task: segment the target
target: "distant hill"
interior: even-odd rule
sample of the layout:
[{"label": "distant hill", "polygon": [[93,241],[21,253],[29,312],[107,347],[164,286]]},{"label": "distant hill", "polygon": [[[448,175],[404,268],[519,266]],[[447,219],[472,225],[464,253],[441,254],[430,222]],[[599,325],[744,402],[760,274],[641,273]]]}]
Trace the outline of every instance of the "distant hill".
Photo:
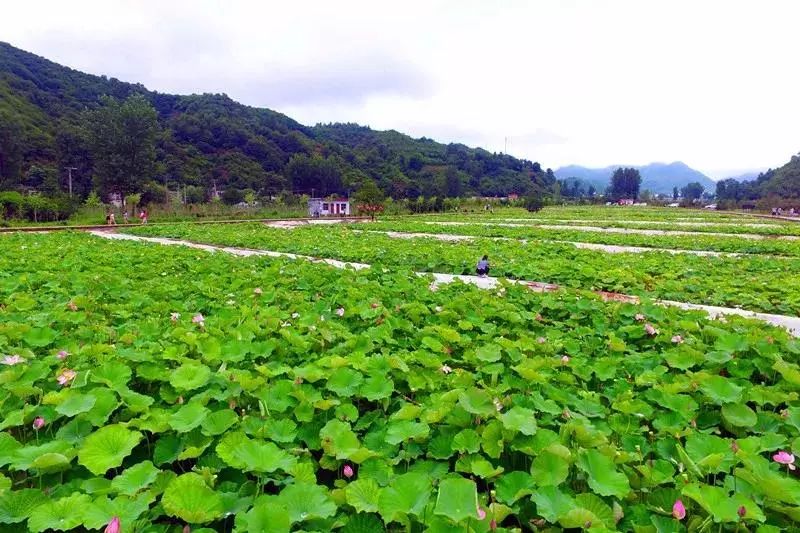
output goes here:
[{"label": "distant hill", "polygon": [[[654,193],[659,194],[671,195],[674,187],[681,188],[691,182],[699,182],[705,187],[706,191],[713,192],[717,183],[704,174],[688,166],[682,162],[674,162],[672,163],[653,163],[642,166],[632,166],[639,170],[642,177],[641,191],[647,189]],[[615,165],[603,168],[589,168],[575,165],[558,168],[555,172],[556,178],[563,179],[572,177],[581,179],[595,186],[598,191],[604,190],[608,185],[614,170],[620,167],[628,167],[632,165]]]},{"label": "distant hill", "polygon": [[767,169],[761,169],[741,173],[736,175],[726,176],[721,179],[733,179],[741,182],[748,181],[752,181],[757,179],[760,175],[764,173]]},{"label": "distant hill", "polygon": [[[175,95],[150,91],[142,85],[80,72],[0,42],[0,189],[40,188],[43,182],[50,183],[50,190],[64,189],[64,167],[75,167],[73,183],[75,193],[84,197],[93,189],[94,155],[86,138],[87,112],[97,108],[104,94],[120,99],[141,93],[158,113],[159,134],[156,143],[156,170],[147,179],[145,192],[166,186],[172,190],[189,184],[208,194],[212,188],[236,191],[251,189],[260,194],[273,194],[283,191],[323,194],[342,193],[355,190],[367,179],[373,179],[386,193],[397,198],[431,196],[503,195],[536,191],[546,195],[556,182],[552,172],[545,172],[538,163],[459,144],[442,144],[426,138],[416,139],[395,131],[382,132],[354,124],[333,124],[308,127],[276,111],[242,105],[223,94]],[[316,175],[324,176],[324,185],[315,185]]]}]

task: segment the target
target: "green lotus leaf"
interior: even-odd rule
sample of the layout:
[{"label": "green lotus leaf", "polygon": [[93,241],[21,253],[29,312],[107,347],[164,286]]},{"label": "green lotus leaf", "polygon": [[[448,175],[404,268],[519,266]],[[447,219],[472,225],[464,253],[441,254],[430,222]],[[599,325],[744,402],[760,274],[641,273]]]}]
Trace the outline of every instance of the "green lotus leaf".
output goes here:
[{"label": "green lotus leaf", "polygon": [[351,397],[357,392],[364,379],[362,374],[355,370],[343,367],[335,370],[331,373],[326,384],[326,388],[341,397]]},{"label": "green lotus leaf", "polygon": [[728,471],[735,461],[731,447],[731,441],[717,436],[698,433],[687,437],[685,447],[685,451],[695,466],[705,473],[716,473]]},{"label": "green lotus leaf", "polygon": [[198,431],[192,431],[192,432],[181,435],[181,450],[177,458],[179,460],[193,459],[201,456],[203,453],[214,441],[213,437],[209,437],[204,435]]},{"label": "green lotus leaf", "polygon": [[502,354],[501,356],[502,347],[494,343],[490,343],[482,346],[476,350],[476,357],[480,360],[486,362],[493,362],[501,360]]},{"label": "green lotus leaf", "polygon": [[559,524],[566,528],[585,528],[588,523],[594,531],[600,527],[615,528],[615,522],[612,509],[601,499],[597,496],[589,493],[584,494],[580,494],[575,497],[575,507],[571,509],[559,517]]},{"label": "green lotus leaf", "polygon": [[348,504],[352,506],[359,512],[369,513],[378,511],[378,501],[382,490],[374,480],[367,478],[360,478],[347,484],[345,490],[346,500]]},{"label": "green lotus leaf", "polygon": [[131,378],[132,370],[125,364],[118,361],[109,361],[97,367],[92,370],[91,381],[104,384],[109,388],[115,390],[123,390],[127,388],[127,385]]},{"label": "green lotus leaf", "polygon": [[78,462],[95,475],[104,474],[108,469],[120,466],[125,457],[129,455],[142,438],[142,434],[138,432],[129,430],[120,424],[113,424],[99,429],[88,436],[79,450],[78,455]]},{"label": "green lotus leaf", "polygon": [[90,529],[102,529],[115,517],[119,517],[123,532],[141,517],[149,508],[153,496],[145,493],[135,498],[120,496],[113,499],[103,496],[95,498],[92,503],[82,510],[85,526]]},{"label": "green lotus leaf", "polygon": [[549,522],[556,522],[563,516],[576,506],[574,499],[568,495],[563,493],[553,486],[548,486],[535,490],[531,499],[536,505],[537,513]]},{"label": "green lotus leaf", "polygon": [[211,413],[202,420],[201,427],[201,432],[207,436],[214,436],[223,434],[230,428],[239,421],[239,418],[235,411],[231,409],[223,409]]},{"label": "green lotus leaf", "polygon": [[111,488],[118,493],[123,495],[132,496],[151,484],[155,479],[159,471],[150,461],[144,461],[126,469],[112,480]]},{"label": "green lotus leaf", "polygon": [[615,496],[619,498],[624,498],[630,491],[630,487],[628,479],[624,474],[617,472],[613,460],[604,455],[595,449],[590,449],[579,455],[577,463],[578,467],[587,474],[589,486],[598,494],[605,496]]},{"label": "green lotus leaf", "polygon": [[[378,499],[378,511],[387,523],[397,520],[407,515],[421,516],[430,499],[431,491],[430,479],[425,474],[410,472],[396,477],[381,492]],[[359,473],[360,477],[364,475],[363,466]]]},{"label": "green lotus leaf", "polygon": [[451,448],[462,453],[476,453],[479,451],[481,443],[481,438],[475,430],[467,428],[456,434],[452,439]]},{"label": "green lotus leaf", "polygon": [[265,432],[266,436],[275,442],[284,443],[288,443],[293,441],[297,435],[297,425],[291,419],[268,419],[265,424]]},{"label": "green lotus leaf", "polygon": [[507,429],[520,432],[525,435],[534,435],[538,429],[534,413],[532,410],[516,406],[500,416],[503,426]]},{"label": "green lotus leaf", "polygon": [[263,442],[251,439],[241,432],[235,432],[225,435],[216,448],[216,452],[223,461],[231,467],[247,471],[263,472],[268,473],[278,470],[289,472],[296,463],[296,458],[290,455],[271,442]]},{"label": "green lotus leaf", "polygon": [[139,413],[146,412],[147,408],[151,406],[154,402],[154,398],[129,390],[125,389],[119,391],[120,397],[127,407],[130,410],[135,413]]},{"label": "green lotus leaf", "polygon": [[13,436],[5,432],[0,432],[0,467],[1,467],[13,461],[16,450],[20,449],[22,446]]},{"label": "green lotus leaf", "polygon": [[289,511],[275,501],[269,501],[262,498],[257,500],[255,504],[250,510],[243,514],[237,515],[237,524],[241,523],[240,530],[250,532],[277,533],[289,533],[291,526]]},{"label": "green lotus leaf", "polygon": [[481,416],[488,416],[496,412],[496,408],[493,402],[491,395],[487,392],[483,390],[475,388],[470,388],[459,395],[459,403],[467,412]]},{"label": "green lotus leaf", "polygon": [[531,477],[537,487],[553,486],[557,486],[566,480],[569,475],[570,461],[570,450],[559,444],[552,444],[535,457],[531,466]]},{"label": "green lotus leaf", "polygon": [[375,515],[359,513],[358,514],[352,515],[345,526],[338,531],[341,533],[380,533],[385,531],[385,527]]},{"label": "green lotus leaf", "polygon": [[30,514],[36,508],[47,501],[48,497],[40,490],[36,489],[22,489],[20,490],[0,492],[0,523],[8,524],[12,524],[24,521]]},{"label": "green lotus leaf", "polygon": [[477,520],[477,511],[478,507],[477,494],[477,489],[474,481],[462,478],[448,478],[441,481],[434,510],[434,514],[445,516],[453,521],[457,523],[470,518]]},{"label": "green lotus leaf", "polygon": [[729,423],[734,426],[744,428],[749,428],[755,425],[758,420],[756,413],[750,408],[747,405],[738,403],[724,404],[721,409],[723,418]]},{"label": "green lotus leaf", "polygon": [[120,404],[115,394],[110,389],[104,388],[94,388],[87,393],[94,397],[95,401],[94,406],[81,418],[85,418],[95,426],[100,426],[104,424]]},{"label": "green lotus leaf", "polygon": [[428,436],[430,428],[425,422],[415,422],[408,420],[392,421],[388,426],[386,436],[386,441],[390,444],[396,445],[408,440],[414,440],[423,439]]},{"label": "green lotus leaf", "polygon": [[32,328],[23,335],[23,340],[29,345],[35,348],[43,348],[48,346],[60,335],[57,331],[47,327],[41,328]]},{"label": "green lotus leaf", "polygon": [[321,429],[319,435],[322,446],[326,454],[336,457],[338,459],[349,459],[362,447],[356,435],[351,429],[350,425],[345,422],[337,420],[331,420]]},{"label": "green lotus leaf", "polygon": [[336,512],[336,505],[324,487],[314,484],[297,483],[284,488],[275,500],[280,506],[288,511],[292,524],[304,521],[333,516]]},{"label": "green lotus leaf", "polygon": [[169,426],[179,433],[186,433],[201,425],[210,412],[207,408],[197,402],[191,402],[182,406],[169,417]]},{"label": "green lotus leaf", "polygon": [[518,471],[514,471],[503,474],[496,482],[495,487],[498,500],[507,504],[512,505],[521,498],[532,493],[534,485],[532,476],[526,472]]},{"label": "green lotus leaf", "polygon": [[716,404],[721,405],[728,403],[735,403],[740,402],[743,388],[733,383],[731,379],[720,376],[711,376],[700,385],[701,390]]},{"label": "green lotus leaf", "polygon": [[208,487],[202,477],[195,473],[188,473],[179,476],[171,481],[167,487],[162,497],[161,502],[167,514],[193,524],[200,524],[210,522],[221,516],[223,511],[222,501],[218,493]]},{"label": "green lotus leaf", "polygon": [[177,390],[181,391],[194,390],[200,388],[207,384],[211,376],[211,370],[206,366],[201,364],[194,363],[190,364],[185,364],[171,371],[169,381],[172,386]]},{"label": "green lotus leaf", "polygon": [[59,453],[45,453],[37,457],[31,464],[30,468],[40,473],[49,473],[67,470],[70,466],[71,460],[74,456],[74,451],[69,456]]},{"label": "green lotus leaf", "polygon": [[96,403],[96,397],[88,394],[83,394],[77,391],[71,390],[60,404],[56,406],[56,411],[64,416],[73,417],[81,413],[89,411]]},{"label": "green lotus leaf", "polygon": [[694,483],[683,487],[682,494],[698,503],[717,523],[736,523],[740,522],[738,511],[741,506],[745,508],[747,518],[762,522],[767,519],[757,504],[741,493],[730,494],[727,490],[720,487]]},{"label": "green lotus leaf", "polygon": [[176,434],[167,434],[166,435],[162,435],[156,443],[153,454],[153,463],[160,466],[166,463],[171,463],[176,461],[181,450],[181,440]]},{"label": "green lotus leaf", "polygon": [[50,454],[60,454],[69,457],[74,457],[74,451],[72,446],[68,442],[59,440],[55,440],[44,443],[39,446],[27,446],[19,448],[14,452],[13,459],[10,468],[14,470],[26,470],[33,467],[34,462],[41,457]]},{"label": "green lotus leaf", "polygon": [[360,391],[360,395],[371,401],[375,401],[390,397],[394,391],[394,382],[386,376],[380,375],[370,375],[364,382],[361,387]]},{"label": "green lotus leaf", "polygon": [[85,494],[75,493],[69,496],[55,500],[48,501],[40,505],[30,512],[27,523],[29,532],[37,533],[48,530],[65,531],[75,528],[83,523],[83,511],[91,502],[91,498]]}]

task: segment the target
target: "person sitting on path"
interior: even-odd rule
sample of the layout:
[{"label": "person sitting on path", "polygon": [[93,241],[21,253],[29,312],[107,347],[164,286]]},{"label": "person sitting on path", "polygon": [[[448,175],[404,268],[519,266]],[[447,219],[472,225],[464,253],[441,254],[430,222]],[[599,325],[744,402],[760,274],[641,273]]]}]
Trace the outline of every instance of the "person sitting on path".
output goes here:
[{"label": "person sitting on path", "polygon": [[488,255],[484,255],[478,262],[476,267],[476,271],[479,276],[485,277],[488,275],[490,267],[488,259]]}]

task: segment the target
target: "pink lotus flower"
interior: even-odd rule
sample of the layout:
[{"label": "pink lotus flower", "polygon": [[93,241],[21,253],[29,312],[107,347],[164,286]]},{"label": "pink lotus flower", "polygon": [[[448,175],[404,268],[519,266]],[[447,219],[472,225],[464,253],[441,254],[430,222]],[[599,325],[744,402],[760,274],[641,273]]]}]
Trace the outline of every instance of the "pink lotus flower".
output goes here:
[{"label": "pink lotus flower", "polygon": [[180,313],[176,312],[172,312],[170,315],[170,320],[174,323],[176,323],[180,318]]},{"label": "pink lotus flower", "polygon": [[58,383],[63,386],[68,384],[75,379],[77,374],[74,370],[68,369],[64,369],[61,373],[57,378]]},{"label": "pink lotus flower", "polygon": [[6,356],[2,359],[2,364],[12,366],[17,364],[24,363],[26,360],[18,355],[14,354],[16,355]]},{"label": "pink lotus flower", "polygon": [[115,515],[105,528],[104,533],[120,533],[121,529],[120,519]]},{"label": "pink lotus flower", "polygon": [[479,519],[480,520],[481,520],[485,519],[486,515],[486,512],[480,507],[478,507],[477,510],[477,515]]},{"label": "pink lotus flower", "polygon": [[354,474],[353,468],[349,465],[345,465],[343,469],[343,473],[345,477],[350,478],[352,478]]},{"label": "pink lotus flower", "polygon": [[645,316],[643,314],[639,313],[638,312],[635,316],[635,320],[641,322],[645,320]]},{"label": "pink lotus flower", "polygon": [[70,353],[65,350],[62,350],[58,352],[56,356],[59,360],[62,360],[68,357]]},{"label": "pink lotus flower", "polygon": [[795,456],[792,454],[784,451],[780,451],[773,456],[773,460],[778,463],[785,465],[791,470],[795,470],[795,466],[794,464],[795,460]]},{"label": "pink lotus flower", "polygon": [[77,311],[78,309],[77,305],[71,300],[67,303],[67,307],[72,311]]},{"label": "pink lotus flower", "polygon": [[537,343],[542,344],[546,343],[546,338],[540,336],[540,337],[537,338]]},{"label": "pink lotus flower", "polygon": [[202,314],[198,313],[192,317],[192,323],[193,323],[197,324],[204,328],[204,318]]},{"label": "pink lotus flower", "polygon": [[682,336],[680,335],[675,335],[671,338],[671,342],[677,344],[681,344],[684,342]]},{"label": "pink lotus flower", "polygon": [[561,362],[564,366],[565,365],[569,364],[570,360],[570,357],[567,355],[563,355],[561,358]]},{"label": "pink lotus flower", "polygon": [[34,430],[38,431],[39,430],[43,427],[45,426],[45,421],[43,417],[36,417],[33,422],[32,426]]},{"label": "pink lotus flower", "polygon": [[256,287],[253,292],[254,292],[255,295],[259,295],[263,294],[263,290],[259,287]]},{"label": "pink lotus flower", "polygon": [[672,509],[672,513],[673,517],[679,520],[683,520],[686,515],[686,510],[684,505],[682,501],[679,499],[675,501]]},{"label": "pink lotus flower", "polygon": [[448,374],[452,372],[452,368],[447,365],[443,365],[440,369],[444,374]]},{"label": "pink lotus flower", "polygon": [[184,526],[182,533],[191,533],[191,528],[188,524]]},{"label": "pink lotus flower", "polygon": [[341,307],[336,310],[336,313],[339,317],[343,317],[345,313],[345,312],[344,308]]},{"label": "pink lotus flower", "polygon": [[644,327],[646,333],[650,336],[655,336],[658,332],[651,324],[647,323]]},{"label": "pink lotus flower", "polygon": [[745,517],[747,513],[747,508],[746,510],[745,506],[741,506],[737,509],[737,513],[740,518],[744,518]]},{"label": "pink lotus flower", "polygon": [[491,531],[495,531],[497,528],[497,523],[495,519],[494,518],[490,521],[490,525],[489,526]]}]

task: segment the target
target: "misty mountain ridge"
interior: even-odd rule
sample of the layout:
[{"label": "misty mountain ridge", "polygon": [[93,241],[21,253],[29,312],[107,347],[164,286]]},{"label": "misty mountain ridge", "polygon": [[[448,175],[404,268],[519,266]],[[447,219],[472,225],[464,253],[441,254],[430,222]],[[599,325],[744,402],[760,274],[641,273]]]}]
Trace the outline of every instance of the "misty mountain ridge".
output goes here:
[{"label": "misty mountain ridge", "polygon": [[701,172],[692,168],[680,161],[669,163],[656,162],[645,165],[616,165],[600,168],[592,168],[575,165],[568,165],[555,170],[555,174],[558,179],[579,178],[594,186],[599,191],[604,190],[608,185],[613,172],[619,167],[630,167],[638,169],[642,177],[642,182],[640,190],[648,190],[657,194],[672,195],[674,187],[681,188],[692,182],[698,182],[705,187],[706,192],[713,192],[716,186],[716,182]]}]

